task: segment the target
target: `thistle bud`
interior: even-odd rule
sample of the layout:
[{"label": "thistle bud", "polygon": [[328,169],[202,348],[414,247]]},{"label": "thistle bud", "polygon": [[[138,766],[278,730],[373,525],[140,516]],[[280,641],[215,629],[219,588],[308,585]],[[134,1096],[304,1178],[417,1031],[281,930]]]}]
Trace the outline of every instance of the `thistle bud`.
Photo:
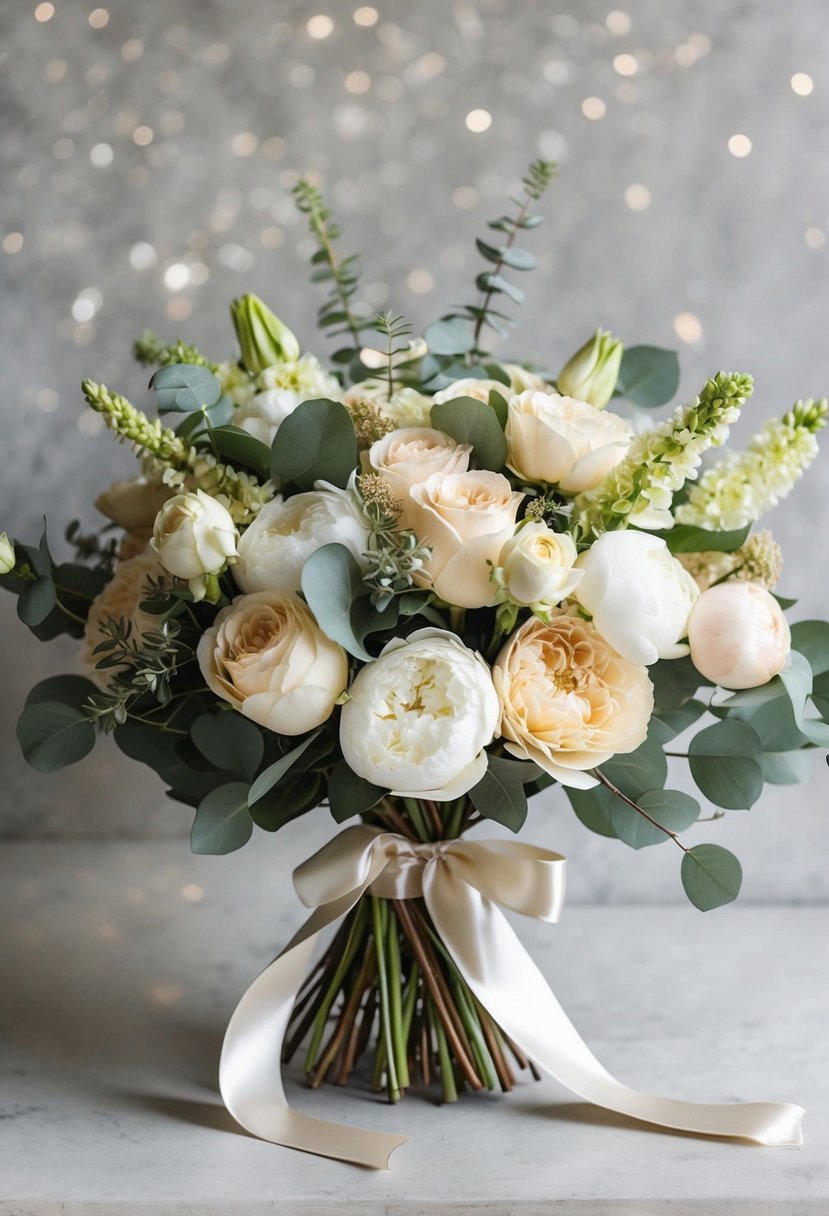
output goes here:
[{"label": "thistle bud", "polygon": [[622,343],[607,331],[597,330],[594,336],[577,351],[565,365],[558,378],[557,385],[559,393],[588,403],[601,410],[609,403],[615,389],[624,348]]},{"label": "thistle bud", "polygon": [[300,354],[299,344],[293,332],[285,326],[263,301],[253,294],[247,294],[234,300],[231,305],[231,315],[241,352],[242,362],[249,373],[256,376],[265,369],[274,365],[297,360]]},{"label": "thistle bud", "polygon": [[5,532],[0,533],[0,575],[7,574],[13,570],[15,565],[15,557],[14,546]]}]

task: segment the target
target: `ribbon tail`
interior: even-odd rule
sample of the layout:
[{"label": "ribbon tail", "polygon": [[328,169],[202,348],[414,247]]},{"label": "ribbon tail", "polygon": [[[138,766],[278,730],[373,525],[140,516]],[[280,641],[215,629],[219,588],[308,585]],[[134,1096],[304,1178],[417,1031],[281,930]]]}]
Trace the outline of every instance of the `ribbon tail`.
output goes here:
[{"label": "ribbon tail", "polygon": [[219,1072],[220,1091],[228,1111],[245,1130],[266,1141],[322,1156],[347,1161],[376,1169],[388,1169],[390,1156],[408,1137],[333,1123],[298,1112],[289,1105],[284,1090],[281,1072],[282,1047],[293,1005],[319,933],[349,910],[363,892],[359,890],[353,895],[316,909],[286,948],[254,981],[242,997],[229,1022],[222,1049]]},{"label": "ribbon tail", "polygon": [[766,1145],[800,1145],[803,1108],[787,1103],[752,1103],[712,1104],[679,1100],[636,1091],[616,1080],[597,1060],[569,1020],[545,980],[497,906],[445,866],[435,866],[424,877],[424,896],[435,926],[468,985],[501,1028],[533,1060],[568,1090],[596,1105],[633,1118],[677,1130],[706,1135],[743,1139]]}]

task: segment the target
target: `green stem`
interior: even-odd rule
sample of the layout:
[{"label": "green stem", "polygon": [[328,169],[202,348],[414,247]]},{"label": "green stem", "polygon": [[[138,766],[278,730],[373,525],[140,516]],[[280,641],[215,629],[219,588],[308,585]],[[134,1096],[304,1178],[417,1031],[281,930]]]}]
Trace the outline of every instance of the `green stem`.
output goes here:
[{"label": "green stem", "polygon": [[422,810],[416,799],[404,798],[404,804],[416,833],[422,842],[429,842],[432,838],[430,833]]},{"label": "green stem", "polygon": [[313,1069],[316,1055],[320,1047],[331,1007],[341,988],[344,977],[355,955],[360,939],[366,912],[364,903],[361,899],[357,907],[345,949],[329,985],[316,1017],[305,1061],[305,1072],[310,1073]]},{"label": "green stem", "polygon": [[447,819],[445,835],[447,839],[452,840],[457,839],[460,835],[467,801],[465,796],[456,801],[452,806]]},{"label": "green stem", "polygon": [[407,1089],[410,1084],[406,1048],[407,1036],[404,1032],[403,1015],[403,987],[400,948],[397,919],[393,911],[388,910],[387,922],[387,939],[389,992],[392,1035],[395,1051],[395,1062],[398,1082],[401,1089]]},{"label": "green stem", "polygon": [[396,1064],[396,1046],[391,1018],[389,984],[385,954],[386,924],[388,916],[386,901],[375,896],[370,896],[375,943],[380,1004],[380,1025],[386,1047],[388,1088],[390,1100],[395,1103],[400,1096]]},{"label": "green stem", "polygon": [[437,1040],[443,1098],[445,1102],[454,1102],[458,1100],[458,1094],[456,1086],[452,1062],[444,1029],[439,1015],[430,996],[428,1002],[429,1020],[434,1029]]}]

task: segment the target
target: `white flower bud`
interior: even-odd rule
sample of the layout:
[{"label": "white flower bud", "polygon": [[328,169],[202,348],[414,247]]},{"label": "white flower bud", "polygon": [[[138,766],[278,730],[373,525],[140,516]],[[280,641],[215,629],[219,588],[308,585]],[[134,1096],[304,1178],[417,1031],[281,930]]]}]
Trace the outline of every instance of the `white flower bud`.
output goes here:
[{"label": "white flower bud", "polygon": [[163,506],[156,518],[151,544],[165,570],[176,577],[187,581],[195,600],[203,599],[210,584],[210,577],[218,574],[230,559],[235,559],[239,534],[229,513],[222,504],[199,489],[194,493],[176,495]]}]

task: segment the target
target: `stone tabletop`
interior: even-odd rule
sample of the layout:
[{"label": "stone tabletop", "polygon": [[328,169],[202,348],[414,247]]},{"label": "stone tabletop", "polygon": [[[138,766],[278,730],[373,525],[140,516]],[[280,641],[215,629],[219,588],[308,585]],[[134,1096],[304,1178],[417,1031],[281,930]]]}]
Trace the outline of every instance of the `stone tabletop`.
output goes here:
[{"label": "stone tabletop", "polygon": [[240,993],[302,918],[287,881],[291,861],[274,847],[223,859],[191,857],[182,842],[117,843],[7,843],[0,851],[2,918],[0,1212],[5,1216],[261,1216],[330,1216],[348,1209],[364,1215],[538,1216],[551,1212],[687,1216],[726,1212],[731,1216],[822,1216],[829,1213],[829,1066],[827,1060],[829,934],[825,907],[734,906],[704,917],[689,906],[596,907],[570,904],[559,927],[523,922],[519,930],[578,1027],[604,1064],[630,1085],[698,1100],[773,1099],[801,1102],[807,1109],[803,1149],[769,1149],[657,1131],[584,1105],[549,1081],[523,1084],[508,1097],[473,1096],[447,1108],[414,1095],[394,1110],[364,1092],[291,1089],[297,1106],[324,1117],[407,1133],[412,1139],[394,1155],[392,1172],[377,1173],[271,1146],[243,1134],[224,1111],[216,1089],[216,1065],[224,1026]]}]

